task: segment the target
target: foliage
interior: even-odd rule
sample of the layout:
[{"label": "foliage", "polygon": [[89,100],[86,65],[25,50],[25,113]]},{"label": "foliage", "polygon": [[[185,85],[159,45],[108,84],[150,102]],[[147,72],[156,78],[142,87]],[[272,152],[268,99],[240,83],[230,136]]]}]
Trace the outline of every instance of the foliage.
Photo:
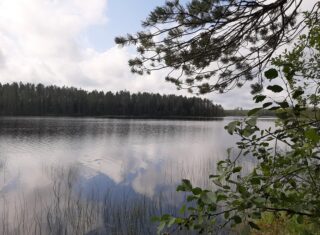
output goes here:
[{"label": "foliage", "polygon": [[300,234],[307,235],[320,235],[319,226],[318,226],[307,219],[304,220],[303,223],[298,223],[295,218],[289,218],[286,214],[282,213],[275,214],[269,213],[264,213],[261,218],[257,223],[260,229],[261,230],[257,230],[251,231],[251,235],[272,235],[276,234],[283,235]]},{"label": "foliage", "polygon": [[[210,232],[227,225],[248,224],[253,230],[260,230],[257,222],[265,213],[269,212],[275,215],[284,214],[299,224],[303,224],[305,220],[319,227],[320,223],[320,123],[318,114],[320,98],[320,21],[315,14],[306,14],[307,34],[300,36],[298,41],[290,51],[286,50],[283,54],[272,60],[272,67],[263,74],[271,83],[267,88],[254,96],[254,101],[261,106],[249,111],[248,116],[244,121],[233,121],[225,127],[228,132],[239,137],[237,144],[239,152],[235,157],[230,150],[227,158],[217,164],[217,174],[209,176],[215,185],[214,189],[204,189],[193,186],[191,182],[185,179],[176,189],[187,193],[188,204],[183,208],[186,215],[177,218],[167,215],[159,218],[161,228],[173,229],[183,227],[201,232]],[[257,123],[256,114],[264,108],[276,110],[277,120],[275,126],[262,130]],[[243,167],[251,168],[248,174],[244,174]],[[310,109],[307,116],[306,109]]]},{"label": "foliage", "polygon": [[110,92],[99,92],[95,90],[90,92],[80,89],[63,87],[39,85],[16,83],[0,85],[0,115],[55,115],[78,116],[93,116],[109,115],[147,117],[196,117],[200,116],[205,117],[215,117],[224,115],[223,108],[219,105],[214,105],[211,101],[194,97],[190,98],[181,96],[144,93],[131,94],[127,91],[122,91],[114,93]]},{"label": "foliage", "polygon": [[[156,70],[168,69],[166,80],[174,83],[179,88],[188,88],[190,92],[196,91],[201,94],[216,91],[224,92],[236,86],[242,86],[244,82],[259,76],[261,71],[270,60],[276,49],[292,40],[303,28],[296,20],[302,0],[255,0],[251,1],[243,0],[193,0],[186,4],[182,3],[178,0],[167,0],[164,6],[158,7],[150,13],[149,17],[143,22],[144,30],[134,35],[130,35],[115,38],[116,43],[122,46],[132,44],[137,47],[138,57],[129,61],[132,72],[140,74],[149,73]],[[207,81],[214,77],[214,81]]]}]

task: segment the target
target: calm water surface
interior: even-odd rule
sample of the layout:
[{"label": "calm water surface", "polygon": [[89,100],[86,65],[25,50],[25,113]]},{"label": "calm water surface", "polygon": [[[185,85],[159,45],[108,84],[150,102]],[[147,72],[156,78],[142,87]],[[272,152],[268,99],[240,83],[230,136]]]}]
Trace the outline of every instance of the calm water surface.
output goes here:
[{"label": "calm water surface", "polygon": [[[164,194],[173,194],[176,185],[180,182],[181,178],[191,178],[194,183],[201,185],[206,185],[208,172],[214,173],[214,163],[226,155],[226,148],[234,146],[236,138],[226,133],[224,127],[232,118],[228,118],[211,121],[137,120],[115,119],[70,118],[0,118],[0,197],[12,198],[23,194],[27,199],[36,192],[44,192],[52,186],[52,169],[69,168],[77,169],[77,177],[83,191],[97,187],[100,192],[112,189],[116,195],[125,193],[130,196],[143,196],[151,199],[160,192]],[[259,121],[260,125],[269,125],[274,121],[270,119],[264,119]]]}]

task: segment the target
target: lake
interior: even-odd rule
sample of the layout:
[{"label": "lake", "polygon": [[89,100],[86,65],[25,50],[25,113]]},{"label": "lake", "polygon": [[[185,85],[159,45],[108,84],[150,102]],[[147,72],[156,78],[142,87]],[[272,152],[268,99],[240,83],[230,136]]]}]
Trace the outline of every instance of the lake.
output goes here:
[{"label": "lake", "polygon": [[[200,186],[211,187],[208,175],[214,173],[216,162],[225,157],[227,147],[235,147],[236,137],[228,134],[223,127],[234,118],[225,118],[209,121],[153,120],[82,118],[32,118],[26,117],[16,118],[2,117],[0,121],[0,210],[0,234],[155,234],[155,226],[150,221],[151,216],[167,212],[175,214],[180,203],[184,200],[184,195],[175,192],[175,188],[182,178],[191,179],[193,183]],[[273,125],[274,119],[260,119],[258,125],[267,126]],[[246,167],[251,168],[253,163],[247,162]]]}]

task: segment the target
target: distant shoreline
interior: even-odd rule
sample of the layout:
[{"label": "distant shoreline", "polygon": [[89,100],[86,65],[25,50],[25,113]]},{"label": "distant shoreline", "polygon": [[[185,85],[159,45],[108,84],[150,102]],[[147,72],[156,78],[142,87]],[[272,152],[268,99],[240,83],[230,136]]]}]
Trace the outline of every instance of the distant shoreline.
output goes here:
[{"label": "distant shoreline", "polygon": [[125,118],[121,116],[132,118],[158,118],[189,119],[207,119],[207,117],[217,117],[226,115],[222,106],[214,103],[208,99],[197,97],[188,97],[180,95],[169,95],[145,92],[131,93],[128,91],[121,91],[115,92],[98,90],[88,91],[72,87],[45,86],[42,84],[20,83],[0,84],[0,116],[88,116],[93,117],[97,116],[101,117],[108,116],[120,118]]},{"label": "distant shoreline", "polygon": [[84,116],[78,115],[80,116],[74,115],[67,116],[65,115],[11,115],[13,116],[7,115],[3,115],[5,116],[0,116],[0,120],[2,118],[92,118],[113,119],[146,119],[157,120],[155,119],[164,120],[215,120],[222,119],[226,116],[218,117],[213,117],[193,116],[136,116],[116,115],[111,115],[91,116]]},{"label": "distant shoreline", "polygon": [[[189,116],[191,117],[185,116],[135,116],[115,115],[93,116],[83,116],[69,115],[71,116],[59,115],[13,115],[15,116],[3,115],[5,116],[0,116],[0,120],[2,118],[82,118],[113,119],[135,119],[156,120],[183,120],[204,121],[217,120],[221,120],[227,118],[243,118],[246,116],[240,115],[231,115],[216,117],[212,117],[194,116],[196,117]],[[276,118],[273,116],[258,116],[258,118]]]}]

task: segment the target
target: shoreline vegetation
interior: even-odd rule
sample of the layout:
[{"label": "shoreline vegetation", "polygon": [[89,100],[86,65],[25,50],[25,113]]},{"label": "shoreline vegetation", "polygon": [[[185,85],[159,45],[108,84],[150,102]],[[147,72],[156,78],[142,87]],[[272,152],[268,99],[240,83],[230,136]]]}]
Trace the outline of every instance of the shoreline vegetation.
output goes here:
[{"label": "shoreline vegetation", "polygon": [[0,116],[77,116],[126,117],[155,117],[159,118],[164,117],[219,117],[224,116],[224,110],[222,106],[213,103],[210,100],[197,97],[189,97],[173,95],[163,95],[143,92],[135,93],[131,93],[127,91],[120,91],[114,93],[110,91],[106,92],[94,90],[88,91],[72,87],[45,86],[42,84],[35,85],[30,83],[25,84],[21,83],[0,84]]},{"label": "shoreline vegetation", "polygon": [[[0,118],[87,118],[108,119],[124,119],[145,120],[173,120],[189,121],[187,120],[194,121],[204,121],[221,120],[225,118],[241,118],[246,116],[244,115],[229,115],[217,117],[213,117],[193,116],[123,116],[119,115],[101,116],[72,116],[50,115],[4,115],[0,116]],[[258,118],[272,118],[276,116],[269,115],[271,116],[265,115],[259,115]]]},{"label": "shoreline vegetation", "polygon": [[[13,117],[81,117],[104,118],[131,119],[189,120],[214,120],[218,118],[232,116],[247,116],[248,110],[238,108],[231,110],[225,110],[221,105],[215,104],[210,100],[197,97],[189,97],[173,95],[164,95],[142,92],[132,94],[127,91],[121,91],[113,93],[94,90],[89,92],[84,90],[72,87],[44,86],[43,84],[19,83],[15,83],[0,84],[0,116]],[[265,110],[261,110],[258,116],[275,116],[274,111]]]}]

